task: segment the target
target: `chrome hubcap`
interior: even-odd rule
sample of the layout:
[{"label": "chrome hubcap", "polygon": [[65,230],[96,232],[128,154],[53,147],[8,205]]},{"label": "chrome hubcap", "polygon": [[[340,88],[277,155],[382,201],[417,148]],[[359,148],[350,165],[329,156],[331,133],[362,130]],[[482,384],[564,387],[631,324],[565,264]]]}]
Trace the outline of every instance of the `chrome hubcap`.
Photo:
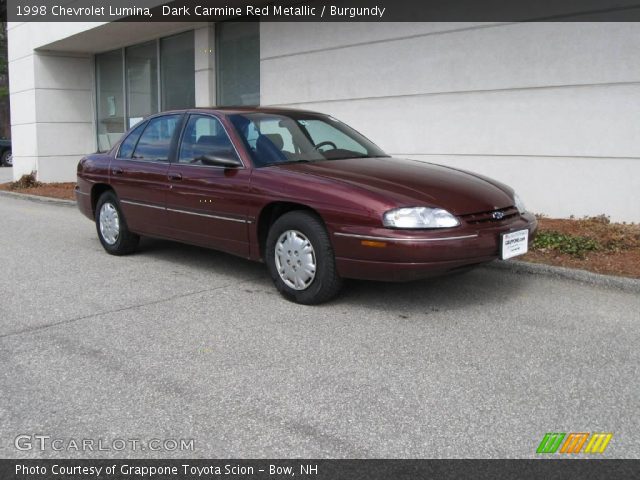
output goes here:
[{"label": "chrome hubcap", "polygon": [[118,213],[115,207],[110,203],[106,203],[101,206],[99,217],[99,223],[101,235],[107,244],[112,245],[118,240],[120,227]]},{"label": "chrome hubcap", "polygon": [[316,258],[314,249],[308,238],[303,234],[296,230],[288,230],[281,234],[275,246],[275,264],[281,279],[287,286],[295,290],[303,290],[309,287],[315,278],[316,270]]}]

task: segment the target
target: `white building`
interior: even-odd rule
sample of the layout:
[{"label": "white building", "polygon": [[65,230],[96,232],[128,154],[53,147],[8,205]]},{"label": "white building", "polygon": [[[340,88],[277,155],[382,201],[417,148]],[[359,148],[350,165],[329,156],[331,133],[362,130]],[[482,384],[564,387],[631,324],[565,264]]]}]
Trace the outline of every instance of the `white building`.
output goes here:
[{"label": "white building", "polygon": [[515,187],[533,211],[559,217],[606,214],[617,220],[640,222],[640,24],[632,23],[221,23],[9,23],[9,55],[14,177],[35,170],[40,181],[74,181],[77,161],[85,153],[108,148],[128,126],[141,117],[163,109],[241,103],[298,107],[330,113],[361,131],[390,154],[455,166],[486,174]]}]

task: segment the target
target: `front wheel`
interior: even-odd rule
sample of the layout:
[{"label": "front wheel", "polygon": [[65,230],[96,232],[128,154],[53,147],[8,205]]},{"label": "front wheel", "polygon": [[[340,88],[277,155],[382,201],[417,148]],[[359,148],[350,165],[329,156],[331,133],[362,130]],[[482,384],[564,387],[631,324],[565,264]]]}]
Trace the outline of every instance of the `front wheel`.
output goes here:
[{"label": "front wheel", "polygon": [[328,234],[321,220],[314,214],[304,211],[292,211],[277,219],[269,230],[265,251],[265,259],[272,279],[279,292],[288,299],[297,303],[310,305],[325,302],[337,294],[343,284],[337,273],[334,254]]},{"label": "front wheel", "polygon": [[111,191],[106,191],[99,199],[96,206],[96,212],[95,217],[97,233],[100,241],[103,247],[109,254],[116,255],[125,255],[134,252],[139,242],[139,236],[129,231],[125,218],[121,210],[115,193]]}]

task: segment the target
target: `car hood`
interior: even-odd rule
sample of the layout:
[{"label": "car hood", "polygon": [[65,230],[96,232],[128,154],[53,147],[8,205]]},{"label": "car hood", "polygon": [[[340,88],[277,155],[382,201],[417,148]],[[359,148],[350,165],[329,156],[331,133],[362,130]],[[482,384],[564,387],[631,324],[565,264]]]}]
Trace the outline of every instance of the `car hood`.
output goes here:
[{"label": "car hood", "polygon": [[396,206],[428,206],[444,208],[454,214],[461,215],[504,208],[514,205],[513,192],[509,187],[480,175],[443,166],[415,160],[382,157],[380,158],[363,158],[277,165],[277,168],[346,183],[373,193],[393,202]]}]

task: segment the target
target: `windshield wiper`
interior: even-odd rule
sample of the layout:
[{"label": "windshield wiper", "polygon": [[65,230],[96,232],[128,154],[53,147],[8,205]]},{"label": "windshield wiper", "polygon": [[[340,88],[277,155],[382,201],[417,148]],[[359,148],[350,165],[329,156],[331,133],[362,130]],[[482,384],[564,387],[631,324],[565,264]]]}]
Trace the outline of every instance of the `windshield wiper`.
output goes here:
[{"label": "windshield wiper", "polygon": [[359,159],[364,158],[377,158],[380,156],[374,155],[347,155],[349,156],[334,157],[330,157],[326,159],[331,161],[334,160]]},{"label": "windshield wiper", "polygon": [[310,163],[313,161],[317,161],[319,160],[300,159],[296,159],[298,160],[294,160],[282,161],[265,163],[261,166],[269,166],[286,165],[298,163]]}]

